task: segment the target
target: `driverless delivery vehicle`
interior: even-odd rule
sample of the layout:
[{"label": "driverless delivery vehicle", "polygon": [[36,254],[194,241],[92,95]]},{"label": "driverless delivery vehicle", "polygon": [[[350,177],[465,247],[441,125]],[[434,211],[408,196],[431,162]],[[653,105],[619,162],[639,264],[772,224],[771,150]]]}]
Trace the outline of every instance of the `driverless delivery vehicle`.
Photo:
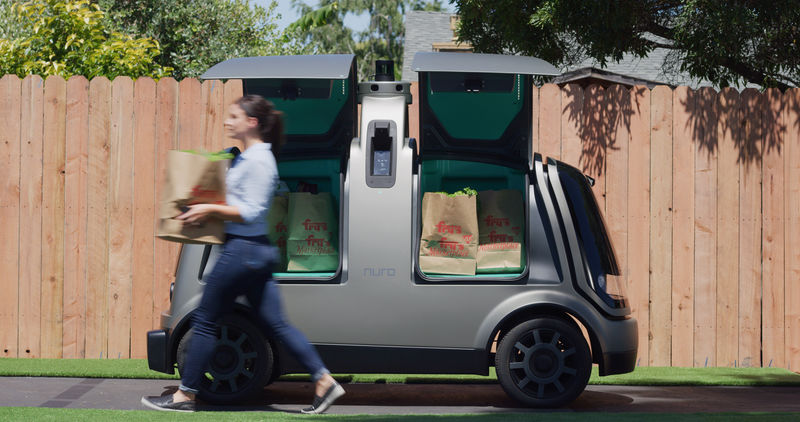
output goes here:
[{"label": "driverless delivery vehicle", "polygon": [[[419,75],[418,95],[412,97],[409,83],[394,81],[387,64],[379,62],[375,80],[358,83],[354,55],[281,56],[228,59],[206,71],[203,79],[242,79],[244,93],[264,95],[286,114],[287,142],[278,158],[280,176],[289,189],[288,218],[309,208],[291,205],[293,192],[328,196],[334,221],[327,223],[329,253],[322,267],[292,256],[304,241],[313,246],[319,239],[307,236],[292,240],[291,225],[287,247],[288,264],[273,275],[280,283],[289,320],[309,338],[333,373],[488,374],[494,365],[500,385],[510,396],[532,407],[555,407],[571,402],[585,389],[594,362],[603,376],[633,371],[637,352],[636,320],[631,317],[609,236],[591,189],[592,180],[567,164],[540,156],[531,149],[533,75],[556,75],[554,66],[530,57],[449,53],[417,53],[411,66]],[[466,188],[479,191],[510,191],[520,199],[514,210],[522,221],[515,229],[522,249],[516,269],[452,271],[447,263],[432,272],[428,259],[434,246],[455,250],[461,247],[443,237],[432,243],[424,236],[426,193],[457,191]],[[252,395],[282,374],[305,372],[280,344],[259,328],[245,299],[240,297],[236,311],[220,320],[219,340],[200,397],[209,402],[228,402]],[[171,307],[160,316],[162,329],[148,332],[148,361],[151,369],[171,374],[182,367],[193,309],[198,305],[206,276],[214,265],[220,246],[183,245],[171,293]],[[408,104],[417,104],[420,139],[408,138]],[[461,230],[442,224],[449,237]],[[316,222],[300,218],[307,228]]]}]

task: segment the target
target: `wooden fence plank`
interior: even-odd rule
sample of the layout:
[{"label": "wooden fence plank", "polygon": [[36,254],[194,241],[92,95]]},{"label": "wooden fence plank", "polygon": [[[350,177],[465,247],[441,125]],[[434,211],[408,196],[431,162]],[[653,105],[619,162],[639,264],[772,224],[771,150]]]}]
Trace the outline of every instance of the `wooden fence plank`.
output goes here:
[{"label": "wooden fence plank", "polygon": [[[609,134],[610,143],[607,149],[606,166],[606,219],[611,238],[622,274],[622,279],[626,286],[631,305],[632,315],[638,320],[639,339],[646,339],[649,326],[646,303],[643,304],[643,293],[641,284],[648,283],[631,283],[631,277],[628,254],[630,246],[628,242],[629,234],[628,222],[629,180],[629,140],[630,136],[629,117],[626,113],[630,110],[630,92],[625,88],[618,85],[608,89],[609,104],[609,122],[613,122],[612,130]],[[647,341],[639,341],[639,357],[642,364],[647,364],[649,355]]]},{"label": "wooden fence plank", "polygon": [[[224,90],[223,102],[225,105],[223,116],[227,116],[228,108],[232,103],[243,95],[243,86],[241,80],[232,80],[225,83]],[[225,138],[223,142],[223,147],[225,148],[238,145],[238,141],[231,138],[225,133]],[[418,123],[416,123],[417,129],[417,136],[419,135],[418,130]],[[419,141],[418,136],[417,139]]]},{"label": "wooden fence plank", "polygon": [[197,79],[184,79],[179,84],[178,132],[179,149],[192,149],[197,150],[203,148],[202,131],[204,119],[201,118],[204,110],[202,106],[202,87]]},{"label": "wooden fence plank", "polygon": [[63,281],[64,277],[64,186],[66,127],[66,81],[58,76],[51,76],[45,81],[44,94],[44,138],[47,143],[43,150],[42,221],[42,271],[41,298],[41,358],[62,358]]},{"label": "wooden fence plank", "polygon": [[87,187],[88,199],[87,250],[86,314],[85,337],[85,358],[108,358],[108,322],[106,316],[107,309],[108,257],[108,196],[110,116],[111,108],[111,83],[105,77],[98,77],[91,80],[89,88],[89,133]]},{"label": "wooden fence plank", "polygon": [[[409,129],[409,138],[414,138],[419,142],[419,82],[411,82],[410,88],[410,92],[412,99],[412,103],[408,105]],[[229,83],[226,83],[224,89],[224,95],[223,122],[226,115],[227,117],[228,108],[232,102],[232,100],[229,96]]]},{"label": "wooden fence plank", "polygon": [[41,358],[40,340],[41,336],[40,320],[41,307],[42,245],[41,241],[42,221],[42,159],[43,137],[43,79],[38,76],[27,76],[22,83],[21,129],[22,127],[21,152],[20,182],[20,233],[24,233],[20,240],[19,302],[18,353],[19,357]]},{"label": "wooden fence plank", "polygon": [[0,250],[0,275],[0,289],[3,293],[0,297],[0,332],[0,357],[18,357],[19,292],[20,234],[20,177],[21,155],[21,82],[16,75],[4,75],[0,81],[0,128],[0,159],[2,163],[0,169],[0,235],[4,246]]},{"label": "wooden fence plank", "polygon": [[562,109],[561,100],[561,90],[557,85],[551,84],[545,84],[540,89],[540,119],[541,123],[539,131],[539,151],[543,158],[548,157],[560,160],[561,154],[561,141],[560,124],[555,124],[555,122],[560,122]]},{"label": "wooden fence plank", "polygon": [[116,77],[112,84],[109,184],[109,229],[108,320],[108,358],[130,358],[133,233],[133,191],[134,115],[133,111],[134,83],[130,77]]},{"label": "wooden fence plank", "polygon": [[716,366],[716,245],[717,219],[716,215],[717,143],[716,123],[718,114],[717,93],[711,88],[702,88],[698,93],[696,104],[696,113],[693,117],[695,130],[699,131],[699,141],[696,145],[695,168],[695,259],[694,336],[694,367]]},{"label": "wooden fence plank", "polygon": [[156,138],[156,82],[148,78],[140,78],[135,81],[134,92],[134,115],[135,119],[133,141],[134,146],[133,191],[133,247],[132,270],[131,335],[131,358],[147,358],[146,334],[153,326],[158,310],[154,309],[153,295],[155,251],[154,218],[156,207],[155,184]]},{"label": "wooden fence plank", "polygon": [[716,294],[716,366],[735,367],[738,357],[738,309],[739,273],[739,176],[737,142],[741,139],[739,108],[739,93],[730,87],[719,93],[719,117],[717,126],[718,146],[717,204],[717,250],[716,263],[717,267]]},{"label": "wooden fence plank", "polygon": [[228,106],[224,104],[224,86],[223,82],[215,80],[210,80],[203,83],[203,93],[205,106],[206,110],[204,114],[206,120],[204,138],[209,150],[218,151],[224,148],[225,135],[223,125]]},{"label": "wooden fence plank", "polygon": [[582,170],[585,170],[581,164],[582,143],[581,141],[580,126],[582,121],[583,105],[583,88],[576,84],[564,85],[562,90],[561,135],[561,158],[564,162]]},{"label": "wooden fence plank", "polygon": [[[155,197],[160,201],[162,194],[166,165],[166,159],[167,151],[178,148],[177,135],[178,85],[173,78],[162,78],[157,85],[156,119],[155,148],[155,176],[156,180]],[[180,245],[174,242],[156,239],[155,244],[154,276],[153,291],[154,316],[152,329],[158,328],[160,313],[169,309],[169,286],[174,280],[178,250]],[[153,221],[158,222],[158,205],[154,210]]]},{"label": "wooden fence plank", "polygon": [[597,200],[599,209],[607,216],[606,211],[606,149],[611,131],[607,126],[608,118],[606,109],[609,105],[606,96],[606,92],[601,86],[591,85],[584,90],[584,108],[582,113],[581,138],[583,147],[580,166],[587,174],[595,179],[595,184],[592,189]]},{"label": "wooden fence plank", "polygon": [[800,148],[800,89],[791,89],[784,93],[782,118],[781,124],[785,129],[785,168],[786,172],[785,205],[786,224],[785,229],[786,248],[785,273],[785,330],[786,352],[786,368],[796,372],[800,372],[800,182]]},{"label": "wooden fence plank", "polygon": [[[762,189],[763,219],[762,256],[763,292],[761,313],[762,317],[762,354],[764,366],[786,367],[785,354],[785,328],[784,241],[783,213],[784,191],[784,169],[780,150],[781,146],[781,133],[782,93],[776,89],[768,89],[765,94],[759,95],[761,107],[755,109],[762,110],[763,123],[757,120],[757,115],[746,120],[754,125],[761,123],[760,128],[770,128],[758,131],[764,136],[762,153],[763,161]],[[748,293],[757,294],[754,287]]]},{"label": "wooden fence plank", "polygon": [[[634,293],[631,297],[633,303],[638,302],[639,316],[647,314],[647,321],[642,321],[639,328],[641,343],[648,342],[647,354],[642,353],[641,364],[652,365],[655,360],[663,357],[665,353],[654,355],[652,326],[660,322],[653,319],[650,302],[651,293],[650,268],[650,173],[651,161],[650,150],[651,146],[650,127],[651,91],[643,86],[637,86],[624,91],[620,106],[623,117],[622,123],[629,127],[628,166],[628,207],[627,211],[628,221],[628,239],[627,254],[628,282]],[[669,335],[660,330],[660,334],[667,334],[661,341],[666,340],[669,345]],[[668,360],[668,348],[666,348],[666,355]]]},{"label": "wooden fence plank", "polygon": [[739,121],[743,122],[739,144],[740,192],[740,217],[738,223],[740,234],[739,273],[739,307],[738,311],[739,329],[739,367],[761,366],[760,334],[762,273],[761,269],[762,225],[761,155],[762,151],[761,118],[763,103],[759,100],[760,96],[756,90],[748,89],[741,94]]},{"label": "wooden fence plank", "polygon": [[[652,90],[650,98],[650,178],[650,225],[649,229],[650,237],[650,305],[651,325],[650,365],[659,366],[671,366],[672,330],[672,265],[671,256],[672,252],[673,164],[673,117],[672,108],[673,104],[672,91],[669,87],[659,86]],[[634,110],[639,113],[645,113],[646,109]]]},{"label": "wooden fence plank", "polygon": [[693,335],[694,331],[694,234],[695,230],[694,195],[695,158],[699,136],[692,126],[691,120],[696,110],[696,93],[687,87],[678,87],[673,91],[672,106],[673,114],[672,125],[673,153],[672,168],[672,287],[672,333],[671,366],[692,367],[694,363]]},{"label": "wooden fence plank", "polygon": [[[650,249],[650,90],[642,86],[638,86],[624,91],[619,110],[623,113],[623,123],[629,127],[628,157],[628,286],[638,286],[634,290],[638,296],[640,315],[647,314],[647,322],[650,326],[644,326],[645,320],[639,328],[641,342],[648,342],[647,354],[642,353],[641,364],[652,365],[665,357],[669,361],[669,346],[657,353],[653,348],[654,338],[653,325],[662,323],[654,317],[651,310]],[[662,330],[656,330],[664,337],[657,340],[655,346],[666,340],[665,345],[669,345],[669,332]],[[665,300],[669,306],[669,296]]]},{"label": "wooden fence plank", "polygon": [[65,166],[64,187],[65,206],[64,263],[64,282],[63,293],[64,297],[62,350],[64,358],[83,358],[85,354],[85,335],[87,252],[87,180],[89,124],[88,115],[89,93],[89,81],[80,75],[69,79],[67,83]]}]

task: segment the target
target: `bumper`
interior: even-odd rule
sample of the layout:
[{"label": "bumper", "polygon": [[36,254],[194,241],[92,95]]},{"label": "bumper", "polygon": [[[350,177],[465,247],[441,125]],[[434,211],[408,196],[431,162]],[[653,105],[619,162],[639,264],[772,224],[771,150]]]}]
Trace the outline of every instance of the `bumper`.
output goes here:
[{"label": "bumper", "polygon": [[605,342],[601,348],[603,353],[599,363],[599,375],[602,376],[626,373],[632,372],[636,365],[638,346],[638,335],[637,322],[635,318],[626,318],[628,319],[610,322],[604,327],[605,331],[601,334]]},{"label": "bumper", "polygon": [[151,370],[169,374],[174,374],[174,362],[171,362],[168,345],[169,343],[169,333],[165,330],[152,330],[147,333],[147,355],[148,365]]},{"label": "bumper", "polygon": [[637,352],[637,350],[630,350],[632,351],[613,353],[604,353],[602,359],[603,360],[600,366],[600,375],[602,376],[627,373],[632,372],[635,367]]}]

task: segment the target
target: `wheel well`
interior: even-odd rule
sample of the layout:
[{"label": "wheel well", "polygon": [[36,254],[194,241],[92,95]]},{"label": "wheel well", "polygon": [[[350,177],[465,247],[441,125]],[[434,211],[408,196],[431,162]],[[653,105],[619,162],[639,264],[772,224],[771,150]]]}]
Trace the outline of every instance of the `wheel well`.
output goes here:
[{"label": "wheel well", "polygon": [[506,316],[495,328],[490,336],[486,346],[487,353],[490,366],[494,366],[494,361],[493,356],[497,346],[502,339],[509,331],[522,322],[539,317],[557,318],[571,325],[583,333],[588,337],[590,350],[593,363],[600,363],[602,356],[602,351],[595,333],[578,315],[571,313],[566,309],[560,306],[547,304],[548,305],[534,305],[519,309]]}]

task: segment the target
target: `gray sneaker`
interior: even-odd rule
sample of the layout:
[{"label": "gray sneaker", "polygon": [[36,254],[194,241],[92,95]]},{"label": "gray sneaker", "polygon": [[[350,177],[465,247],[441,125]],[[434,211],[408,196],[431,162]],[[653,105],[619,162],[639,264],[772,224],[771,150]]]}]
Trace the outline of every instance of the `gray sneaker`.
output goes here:
[{"label": "gray sneaker", "polygon": [[144,405],[152,409],[161,411],[194,412],[196,409],[196,402],[192,400],[175,403],[172,394],[168,394],[163,396],[154,396],[142,397],[141,402]]},{"label": "gray sneaker", "polygon": [[322,397],[315,395],[312,405],[301,410],[301,413],[306,414],[320,414],[326,411],[334,402],[337,399],[345,394],[345,390],[338,383],[334,382],[334,384],[329,387]]}]

